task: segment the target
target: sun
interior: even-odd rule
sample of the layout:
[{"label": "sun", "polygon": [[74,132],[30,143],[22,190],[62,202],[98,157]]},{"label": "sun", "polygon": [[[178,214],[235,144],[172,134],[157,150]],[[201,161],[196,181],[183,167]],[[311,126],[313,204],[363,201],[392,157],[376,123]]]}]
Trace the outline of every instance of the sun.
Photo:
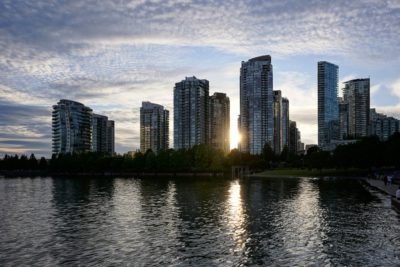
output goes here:
[{"label": "sun", "polygon": [[240,137],[237,127],[233,128],[231,128],[230,131],[230,148],[231,150],[238,147],[238,144],[240,140]]}]

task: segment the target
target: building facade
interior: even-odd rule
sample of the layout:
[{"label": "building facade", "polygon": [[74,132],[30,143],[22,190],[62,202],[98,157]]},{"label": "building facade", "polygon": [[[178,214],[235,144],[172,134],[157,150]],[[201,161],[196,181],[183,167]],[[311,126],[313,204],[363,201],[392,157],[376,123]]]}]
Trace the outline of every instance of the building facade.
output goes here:
[{"label": "building facade", "polygon": [[274,128],[273,105],[273,68],[271,62],[271,57],[266,55],[250,59],[242,63],[240,73],[240,119],[239,128],[240,142],[239,149],[244,152],[248,152],[252,154],[261,154],[263,147],[267,142],[273,150],[274,146]]},{"label": "building facade", "polygon": [[143,154],[149,149],[156,153],[157,153],[161,150],[167,150],[169,147],[169,111],[165,109],[162,105],[155,104],[150,102],[142,102],[142,106],[140,109],[140,149]]},{"label": "building facade", "polygon": [[342,99],[344,98],[338,98],[338,102],[339,118],[339,136],[340,140],[343,140],[348,138],[348,104]]},{"label": "building facade", "polygon": [[318,62],[318,145],[323,149],[329,149],[331,140],[339,140],[339,123],[338,100],[338,66],[334,64],[324,61]]},{"label": "building facade", "polygon": [[293,154],[297,154],[299,151],[301,139],[300,135],[300,131],[298,130],[297,125],[295,121],[290,121],[289,124],[289,146],[288,148],[290,153]]},{"label": "building facade", "polygon": [[282,95],[280,90],[275,90],[277,91],[273,91],[274,99],[273,105],[274,125],[274,145],[273,149],[276,154],[280,154],[282,152],[283,146],[283,106]]},{"label": "building facade", "polygon": [[226,94],[222,93],[214,93],[209,100],[209,138],[210,138],[209,142],[212,147],[222,150],[225,153],[229,153],[230,149],[230,101]]},{"label": "building facade", "polygon": [[107,123],[107,137],[106,135],[107,142],[107,146],[106,150],[110,155],[114,155],[115,153],[115,122],[112,120],[108,120]]},{"label": "building facade", "polygon": [[290,121],[289,112],[289,101],[288,99],[283,97],[282,100],[282,144],[283,146],[282,150],[285,147],[289,148],[289,119]]},{"label": "building facade", "polygon": [[344,82],[345,87],[343,89],[343,100],[347,107],[347,117],[348,121],[347,130],[347,134],[348,138],[358,139],[369,135],[369,126],[370,118],[369,120],[370,110],[370,78],[364,79],[355,79]]},{"label": "building facade", "polygon": [[397,132],[400,132],[400,122],[397,118],[389,117],[383,114],[379,113],[376,112],[376,109],[370,109],[370,134],[378,136],[381,141],[385,141],[392,135]]},{"label": "building facade", "polygon": [[107,151],[107,127],[108,117],[103,115],[93,114],[92,117],[92,152],[106,153]]},{"label": "building facade", "polygon": [[209,132],[208,128],[209,126],[209,81],[204,79],[198,79],[194,77],[187,77],[183,80],[175,84],[174,91],[174,149],[187,149],[199,144],[208,144],[209,138],[208,136]]},{"label": "building facade", "polygon": [[115,129],[114,125],[114,121],[108,120],[108,117],[103,115],[93,114],[92,117],[92,152],[105,153],[111,155],[115,154],[115,147],[114,143],[115,143],[114,133]]},{"label": "building facade", "polygon": [[52,154],[58,154],[71,153],[90,152],[92,148],[92,109],[89,108],[78,102],[63,99],[53,106],[52,117]]}]

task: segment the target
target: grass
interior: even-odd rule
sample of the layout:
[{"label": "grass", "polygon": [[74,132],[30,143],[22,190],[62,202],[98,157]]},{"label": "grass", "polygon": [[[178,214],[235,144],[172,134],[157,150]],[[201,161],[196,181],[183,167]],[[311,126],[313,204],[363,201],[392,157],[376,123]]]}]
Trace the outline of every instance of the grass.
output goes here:
[{"label": "grass", "polygon": [[305,177],[310,177],[333,176],[350,176],[348,177],[355,176],[364,176],[368,173],[366,170],[358,169],[349,169],[345,170],[339,169],[325,169],[319,170],[313,169],[315,170],[301,169],[275,169],[271,170],[267,170],[259,173],[254,174],[254,176],[277,177],[284,177],[293,176],[300,177],[298,176]]}]

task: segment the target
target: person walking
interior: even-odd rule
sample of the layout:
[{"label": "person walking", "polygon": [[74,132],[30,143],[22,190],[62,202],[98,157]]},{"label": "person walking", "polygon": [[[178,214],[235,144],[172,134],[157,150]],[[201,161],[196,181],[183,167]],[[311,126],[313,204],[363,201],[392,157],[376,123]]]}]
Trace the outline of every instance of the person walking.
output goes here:
[{"label": "person walking", "polygon": [[387,186],[388,179],[386,175],[384,175],[383,180],[385,186]]}]

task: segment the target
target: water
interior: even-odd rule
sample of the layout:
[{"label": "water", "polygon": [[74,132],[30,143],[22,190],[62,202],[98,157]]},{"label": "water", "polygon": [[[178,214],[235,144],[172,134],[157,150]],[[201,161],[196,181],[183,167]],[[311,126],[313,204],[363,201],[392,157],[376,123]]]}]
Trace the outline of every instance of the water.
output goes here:
[{"label": "water", "polygon": [[391,208],[390,200],[387,196],[366,187],[356,180],[330,179],[276,179],[256,178],[242,181],[231,179],[192,178],[168,179],[155,178],[139,179],[86,179],[36,178],[10,179],[0,178],[0,266],[127,266],[188,265],[205,266],[302,265],[331,266],[341,265],[364,266],[391,266],[400,265],[400,215]]}]

